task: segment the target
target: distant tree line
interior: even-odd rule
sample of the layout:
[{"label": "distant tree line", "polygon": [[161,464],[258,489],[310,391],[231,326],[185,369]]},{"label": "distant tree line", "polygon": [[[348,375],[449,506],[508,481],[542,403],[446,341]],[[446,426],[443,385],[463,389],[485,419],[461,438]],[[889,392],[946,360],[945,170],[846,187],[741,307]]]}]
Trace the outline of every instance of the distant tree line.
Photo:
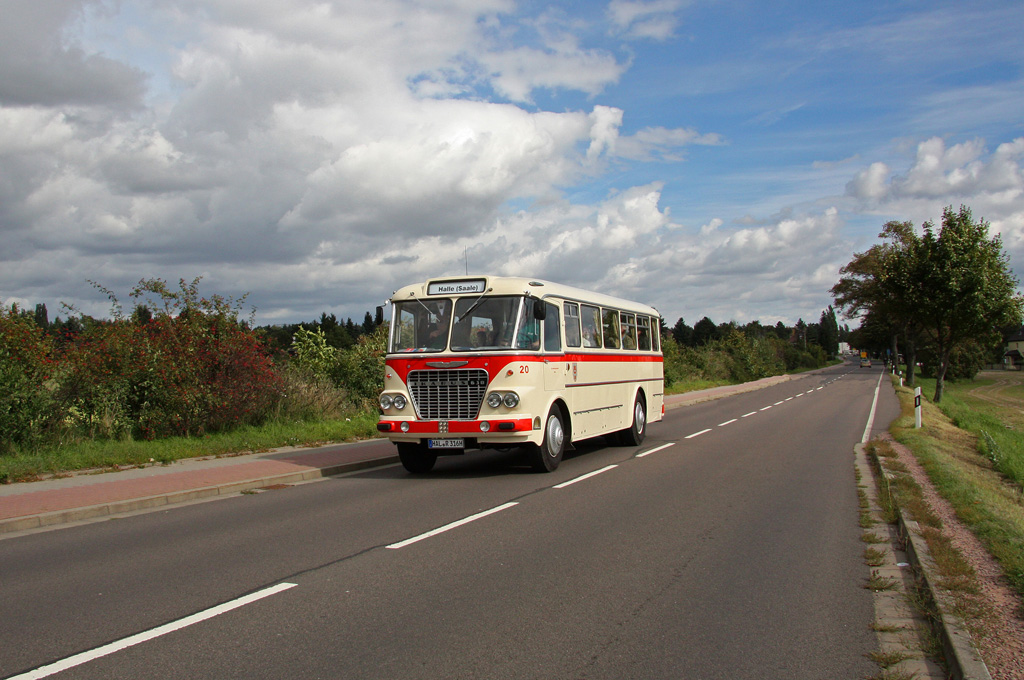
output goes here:
[{"label": "distant tree line", "polygon": [[778,321],[775,325],[765,325],[757,320],[742,325],[733,321],[717,324],[705,315],[691,327],[681,317],[671,328],[663,321],[663,328],[666,386],[682,384],[697,388],[701,385],[754,380],[793,371],[813,369],[826,365],[838,356],[840,342],[847,342],[851,332],[848,326],[838,324],[834,309],[830,306],[822,312],[818,322],[809,324],[800,319],[792,327]]},{"label": "distant tree line", "polygon": [[320,320],[280,325],[266,325],[257,327],[257,330],[265,335],[272,350],[279,351],[287,351],[292,347],[296,332],[300,329],[312,332],[321,332],[324,336],[328,346],[338,349],[347,349],[356,344],[360,337],[373,334],[384,322],[382,309],[378,309],[374,315],[366,311],[361,324],[356,324],[351,317],[343,321],[333,314],[321,313]]}]

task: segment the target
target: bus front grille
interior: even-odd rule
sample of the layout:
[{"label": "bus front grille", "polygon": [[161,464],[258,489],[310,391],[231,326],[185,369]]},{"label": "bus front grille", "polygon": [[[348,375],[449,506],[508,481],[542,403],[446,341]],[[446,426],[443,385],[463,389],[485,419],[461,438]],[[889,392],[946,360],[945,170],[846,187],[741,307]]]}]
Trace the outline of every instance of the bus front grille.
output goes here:
[{"label": "bus front grille", "polygon": [[410,394],[418,416],[422,419],[433,420],[473,420],[477,418],[487,390],[488,378],[486,371],[479,369],[455,369],[451,370],[416,370],[409,373],[407,378]]}]

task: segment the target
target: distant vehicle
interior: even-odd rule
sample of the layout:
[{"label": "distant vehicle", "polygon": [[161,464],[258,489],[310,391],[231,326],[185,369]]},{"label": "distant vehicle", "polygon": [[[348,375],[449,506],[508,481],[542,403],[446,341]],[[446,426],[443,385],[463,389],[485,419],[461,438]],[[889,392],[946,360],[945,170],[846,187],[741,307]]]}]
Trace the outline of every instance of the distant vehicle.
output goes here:
[{"label": "distant vehicle", "polygon": [[871,362],[870,358],[862,357],[860,361],[860,367],[871,367]]}]

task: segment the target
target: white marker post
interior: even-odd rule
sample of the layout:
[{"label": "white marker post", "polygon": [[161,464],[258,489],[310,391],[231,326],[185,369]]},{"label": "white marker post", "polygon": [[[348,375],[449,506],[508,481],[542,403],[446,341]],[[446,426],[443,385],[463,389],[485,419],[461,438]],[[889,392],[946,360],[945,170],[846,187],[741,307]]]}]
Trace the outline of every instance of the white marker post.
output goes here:
[{"label": "white marker post", "polygon": [[919,430],[922,426],[922,417],[921,394],[921,388],[916,386],[915,391],[915,428]]}]

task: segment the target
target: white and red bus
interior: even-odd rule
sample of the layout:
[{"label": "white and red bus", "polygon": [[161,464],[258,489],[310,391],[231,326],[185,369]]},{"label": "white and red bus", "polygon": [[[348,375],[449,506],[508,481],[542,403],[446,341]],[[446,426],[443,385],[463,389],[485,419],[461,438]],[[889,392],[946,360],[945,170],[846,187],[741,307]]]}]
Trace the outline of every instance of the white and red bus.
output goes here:
[{"label": "white and red bus", "polygon": [[658,313],[653,307],[554,283],[523,278],[477,276],[431,280],[402,288],[390,299],[393,309],[378,430],[396,444],[402,463],[409,472],[429,472],[439,455],[464,453],[468,449],[526,447],[537,471],[554,471],[572,442],[607,434],[623,445],[640,445],[649,423],[663,418],[664,384]]}]

